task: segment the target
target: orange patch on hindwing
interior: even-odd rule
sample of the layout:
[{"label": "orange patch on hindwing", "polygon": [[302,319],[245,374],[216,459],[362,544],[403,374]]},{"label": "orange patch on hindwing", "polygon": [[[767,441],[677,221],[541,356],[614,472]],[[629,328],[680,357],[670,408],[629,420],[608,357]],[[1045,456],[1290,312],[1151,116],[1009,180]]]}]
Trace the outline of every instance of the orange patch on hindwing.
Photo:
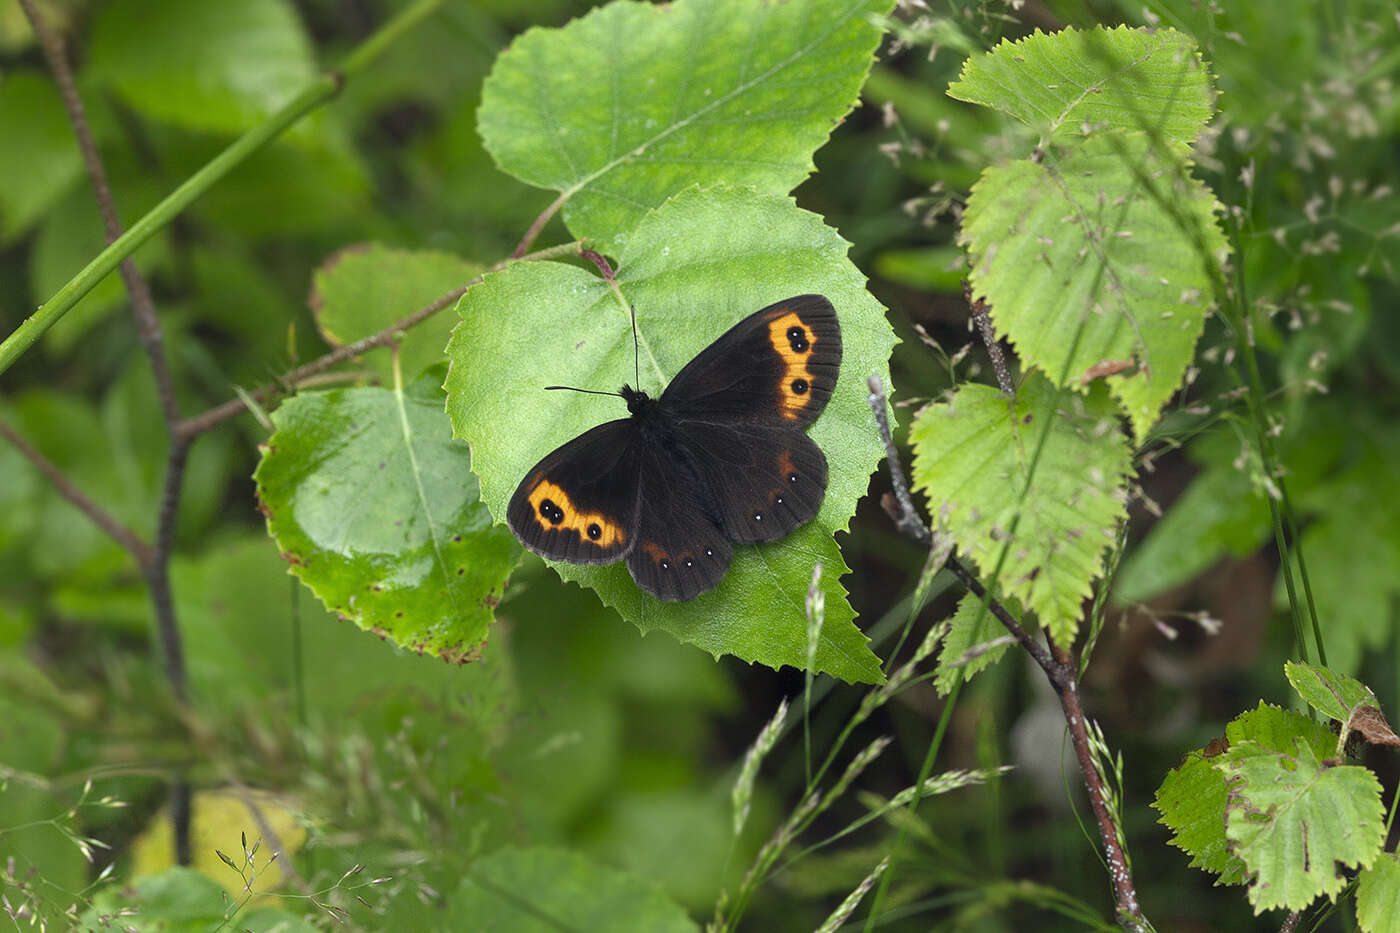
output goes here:
[{"label": "orange patch on hindwing", "polygon": [[779,315],[768,322],[769,340],[784,366],[778,387],[782,416],[789,420],[796,420],[811,401],[811,390],[815,380],[806,366],[819,340],[811,329],[795,312],[779,310]]},{"label": "orange patch on hindwing", "polygon": [[779,456],[779,467],[781,474],[785,480],[792,481],[792,477],[797,476],[797,470],[791,454],[791,450],[784,449]]},{"label": "orange patch on hindwing", "polygon": [[577,508],[563,488],[540,477],[532,488],[528,499],[534,519],[545,531],[575,531],[582,541],[607,549],[626,541],[626,533],[616,521],[599,512],[584,512]]}]

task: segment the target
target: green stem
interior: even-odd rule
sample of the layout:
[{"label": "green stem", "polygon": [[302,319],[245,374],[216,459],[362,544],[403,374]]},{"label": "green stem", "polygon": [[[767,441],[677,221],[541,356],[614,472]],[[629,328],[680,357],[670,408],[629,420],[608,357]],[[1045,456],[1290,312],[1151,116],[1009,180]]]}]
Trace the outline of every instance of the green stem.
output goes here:
[{"label": "green stem", "polygon": [[131,226],[61,288],[0,343],[0,373],[4,372],[73,306],[135,250],[168,224],[210,187],[313,110],[337,95],[346,79],[364,70],[391,42],[438,8],[443,0],[420,0],[389,22],[350,53],[339,72],[324,72],[283,108],[230,145]]}]

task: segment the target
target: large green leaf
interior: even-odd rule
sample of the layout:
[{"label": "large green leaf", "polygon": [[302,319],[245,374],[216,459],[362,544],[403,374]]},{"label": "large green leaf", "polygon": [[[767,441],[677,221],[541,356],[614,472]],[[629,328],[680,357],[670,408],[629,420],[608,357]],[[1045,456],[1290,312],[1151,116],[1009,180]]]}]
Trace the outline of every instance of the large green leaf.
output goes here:
[{"label": "large green leaf", "polygon": [[496,527],[478,497],[468,449],[452,439],[434,377],[427,377],[405,389],[357,388],[302,394],[280,406],[273,417],[277,430],[267,443],[255,477],[269,530],[297,574],[330,609],[405,646],[458,662],[475,657],[484,641],[507,576],[521,552],[508,530]]},{"label": "large green leaf", "polygon": [[[1248,457],[1242,470],[1240,437],[1233,431],[1205,435],[1190,447],[1191,458],[1201,464],[1203,470],[1169,507],[1166,513],[1127,554],[1114,577],[1114,599],[1120,603],[1140,602],[1192,579],[1226,556],[1241,557],[1254,552],[1272,535],[1268,499],[1270,485],[1255,457]],[[1307,493],[1331,470],[1352,438],[1373,434],[1349,405],[1312,402],[1302,416],[1289,415],[1285,420],[1286,432],[1276,443],[1279,461],[1286,466],[1291,494]],[[1330,509],[1331,495],[1317,497],[1324,515]]]},{"label": "large green leaf", "polygon": [[[228,183],[213,186],[190,208],[193,216],[253,240],[303,233],[324,233],[330,242],[343,242],[346,228],[353,229],[364,223],[372,187],[370,174],[357,153],[339,145],[323,145],[319,135],[312,145],[293,145],[279,139],[251,156],[231,175]],[[179,154],[191,172],[215,153],[212,146],[190,146]]]},{"label": "large green leaf", "polygon": [[[26,878],[38,872],[46,884],[78,887],[86,882],[88,865],[71,837],[75,832],[86,836],[92,829],[79,825],[93,810],[87,809],[76,819],[62,814],[73,805],[72,794],[65,789],[25,780],[24,775],[52,775],[63,767],[72,738],[67,726],[76,717],[60,715],[60,710],[82,705],[76,698],[65,699],[60,687],[22,654],[22,650],[0,653],[0,758],[6,776],[0,782],[0,863],[16,866],[6,872],[9,878]],[[24,889],[7,880],[5,886],[8,897],[24,902]],[[38,919],[43,920],[43,898],[39,898]]]},{"label": "large green leaf", "polygon": [[1187,149],[1212,114],[1212,90],[1190,39],[1169,29],[1152,32],[1124,28],[1032,36],[970,60],[949,92],[952,96],[998,108],[1041,132],[1037,157],[988,169],[971,193],[960,239],[971,253],[974,294],[988,301],[997,330],[1009,338],[1026,364],[1040,366],[1057,385],[1080,387],[1103,375],[1127,411],[1139,441],[1181,382],[1212,301],[1225,243],[1214,219],[1214,196],[1188,174]]},{"label": "large green leaf", "polygon": [[1311,743],[1297,738],[1293,747],[1281,752],[1250,740],[1234,745],[1216,760],[1215,765],[1231,782],[1225,814],[1225,831],[1233,849],[1244,862],[1251,877],[1249,898],[1257,913],[1272,909],[1302,910],[1319,895],[1334,896],[1348,881],[1338,867],[1368,867],[1381,852],[1386,830],[1380,783],[1370,770],[1319,758]]},{"label": "large green leaf", "polygon": [[806,626],[803,605],[815,560],[823,561],[827,614],[816,667],[850,681],[879,680],[879,664],[856,625],[839,578],[847,569],[831,535],[845,529],[882,451],[865,398],[864,378],[886,372],[893,336],[880,307],[864,289],[864,277],[844,256],[847,244],[815,215],[798,210],[788,198],[759,197],[744,189],[692,190],[680,194],[649,215],[628,239],[617,273],[617,295],[593,272],[558,263],[517,264],[471,289],[460,304],[461,320],[449,345],[448,408],[456,434],[470,442],[485,504],[501,519],[514,488],[541,457],[596,424],[626,415],[620,403],[586,395],[544,392],[551,383],[608,391],[633,380],[634,350],[627,303],[635,304],[641,355],[641,386],[655,396],[687,361],[737,321],[765,305],[795,294],[818,291],[831,299],[841,319],[844,351],[840,379],[829,406],[808,433],[825,451],[830,471],[825,501],[817,518],[786,539],[759,547],[737,547],[729,573],[717,588],[687,603],[664,603],[638,590],[622,563],[601,567],[556,564],[561,576],[587,585],[644,631],[659,628],[716,654],[726,653],[774,667],[806,664]]},{"label": "large green leaf", "polygon": [[1049,153],[1042,161],[1020,161],[988,169],[971,193],[960,237],[971,253],[974,294],[990,303],[993,323],[1014,345],[1024,364],[1040,366],[1057,384],[1079,388],[1107,370],[1110,389],[1126,409],[1139,441],[1153,424],[1160,409],[1181,384],[1214,297],[1207,262],[1218,262],[1226,245],[1214,217],[1216,201],[1202,184],[1181,173],[1175,156],[1166,157],[1141,134],[1097,134],[1061,154]]},{"label": "large green leaf", "polygon": [[600,239],[616,246],[646,211],[690,184],[724,182],[750,185],[767,194],[786,194],[813,170],[811,156],[854,103],[881,35],[870,16],[888,12],[892,0],[790,0],[778,4],[751,0],[681,0],[664,6],[618,0],[559,29],[530,29],[499,57],[484,87],[478,125],[486,146],[502,169],[532,184],[561,192],[566,223],[574,236]]},{"label": "large green leaf", "polygon": [[450,896],[446,907],[449,924],[455,928],[504,931],[512,933],[553,933],[558,930],[617,931],[653,931],[657,933],[690,933],[698,929],[687,914],[650,881],[593,863],[579,855],[557,849],[510,847],[477,860],[457,891]]},{"label": "large green leaf", "polygon": [[[252,704],[265,701],[281,709],[295,692],[304,697],[310,715],[334,718],[372,694],[376,705],[413,688],[437,700],[447,688],[470,693],[481,716],[457,717],[458,739],[466,744],[474,733],[495,731],[491,716],[508,715],[515,709],[510,687],[502,675],[502,652],[490,652],[481,662],[465,668],[450,667],[433,658],[395,649],[372,635],[348,630],[345,624],[311,600],[295,600],[295,589],[303,585],[287,575],[287,566],[261,532],[250,531],[233,538],[223,537],[198,556],[176,556],[170,572],[185,641],[191,691],[195,704]],[[298,670],[298,648],[306,659]],[[400,731],[397,721],[385,733]],[[359,726],[373,729],[366,719]]]},{"label": "large green leaf", "polygon": [[295,97],[312,79],[316,70],[311,47],[291,4],[283,0],[241,0],[235,3],[190,3],[167,0],[114,0],[96,7],[87,65],[94,77],[109,83],[135,109],[146,116],[193,130],[233,133],[248,129]]},{"label": "large green leaf", "polygon": [[1270,508],[1249,474],[1229,465],[1208,468],[1191,483],[1159,521],[1153,523],[1147,534],[1126,557],[1114,581],[1114,599],[1120,603],[1140,602],[1196,577],[1227,555],[1242,557],[1257,550],[1270,535]]},{"label": "large green leaf", "polygon": [[[1322,624],[1329,668],[1342,673],[1358,671],[1364,650],[1382,648],[1392,636],[1400,584],[1394,569],[1400,565],[1400,459],[1400,432],[1389,426],[1358,424],[1362,455],[1346,469],[1307,493],[1305,507],[1318,518],[1303,531],[1299,544],[1305,556],[1316,610]],[[1287,606],[1287,587],[1281,572],[1275,584],[1275,602]],[[1299,579],[1296,554],[1292,556],[1295,585]]]},{"label": "large green leaf", "polygon": [[1148,30],[1120,27],[1084,31],[1068,29],[1049,35],[1038,32],[1016,42],[1005,40],[985,55],[968,58],[961,75],[948,89],[949,96],[1000,110],[1038,130],[1043,144],[1059,142],[1105,129],[1150,130],[1182,150],[1193,141],[1213,114],[1213,96],[1209,77],[1191,38],[1172,29]]},{"label": "large green leaf", "polygon": [[[331,345],[348,344],[370,336],[468,282],[481,272],[481,268],[449,253],[425,250],[415,251],[395,249],[374,243],[342,249],[320,266],[314,275],[310,304],[321,333]],[[456,316],[448,310],[429,318],[405,333],[397,346],[403,373],[412,376],[441,360]],[[387,379],[391,373],[389,349],[381,348],[366,354],[365,363]]]},{"label": "large green leaf", "polygon": [[1226,726],[1226,741],[1218,748],[1211,747],[1191,751],[1178,767],[1170,771],[1156,792],[1153,805],[1162,815],[1160,821],[1172,829],[1174,834],[1169,842],[1192,855],[1190,865],[1218,875],[1220,884],[1241,884],[1247,876],[1244,862],[1232,851],[1226,837],[1224,813],[1229,793],[1227,779],[1214,767],[1220,756],[1232,743],[1249,741],[1276,751],[1291,750],[1295,739],[1305,740],[1318,755],[1328,755],[1335,745],[1335,738],[1325,727],[1297,713],[1269,706],[1261,702],[1257,708],[1242,714]]},{"label": "large green leaf", "polygon": [[[919,413],[909,432],[914,448],[913,481],[929,498],[930,513],[941,520],[963,554],[973,559],[984,576],[992,574],[1003,550],[1007,551],[996,585],[1032,610],[1063,645],[1072,641],[1094,578],[1099,575],[1117,523],[1126,517],[1124,482],[1130,471],[1129,452],[1110,400],[1100,390],[1083,397],[1071,392],[1059,393],[1041,374],[1031,373],[1011,399],[988,385],[964,384],[948,402],[931,405]],[[1029,469],[1043,430],[1049,433],[1033,475]]]},{"label": "large green leaf", "polygon": [[82,172],[82,163],[72,128],[67,119],[59,93],[51,80],[35,72],[17,69],[0,78],[0,125],[6,129],[5,145],[0,146],[0,241],[10,241],[33,223],[75,182]]}]

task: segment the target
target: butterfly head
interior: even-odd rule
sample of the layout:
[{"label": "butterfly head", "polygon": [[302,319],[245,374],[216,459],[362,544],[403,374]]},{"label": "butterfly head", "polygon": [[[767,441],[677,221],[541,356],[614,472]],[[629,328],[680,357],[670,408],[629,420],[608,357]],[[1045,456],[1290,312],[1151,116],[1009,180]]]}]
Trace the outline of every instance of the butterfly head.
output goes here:
[{"label": "butterfly head", "polygon": [[629,413],[635,415],[653,404],[653,400],[643,391],[633,388],[625,383],[621,388],[619,393],[626,402]]}]

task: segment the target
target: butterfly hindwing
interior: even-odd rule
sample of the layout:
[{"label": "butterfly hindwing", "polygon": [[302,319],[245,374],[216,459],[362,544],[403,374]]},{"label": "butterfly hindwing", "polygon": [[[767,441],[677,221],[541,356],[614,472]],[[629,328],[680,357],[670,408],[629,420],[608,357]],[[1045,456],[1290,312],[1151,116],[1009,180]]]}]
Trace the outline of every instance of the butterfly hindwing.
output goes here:
[{"label": "butterfly hindwing", "polygon": [[628,570],[639,587],[664,601],[686,601],[712,588],[724,577],[732,556],[732,546],[713,519],[704,489],[695,482],[693,475],[666,452],[652,448],[642,455],[642,492],[644,507],[639,518],[635,545],[627,557]]},{"label": "butterfly hindwing", "polygon": [[758,543],[784,537],[816,516],[823,501],[827,480],[827,462],[821,448],[800,429],[757,425],[728,425],[700,422],[681,422],[680,433],[686,447],[697,453],[691,458],[713,502],[713,511],[727,539],[739,543]]},{"label": "butterfly hindwing", "polygon": [[630,420],[616,420],[596,427],[553,451],[530,470],[512,497],[507,510],[508,524],[519,540],[532,551],[547,558],[582,564],[607,564],[623,558],[634,546],[640,503],[641,450],[636,442],[636,428]]},{"label": "butterfly hindwing", "polygon": [[671,381],[659,401],[676,415],[732,423],[764,423],[801,429],[814,421],[825,407],[837,382],[842,354],[841,333],[834,307],[821,295],[799,295],[771,305],[740,321],[701,352]]}]

